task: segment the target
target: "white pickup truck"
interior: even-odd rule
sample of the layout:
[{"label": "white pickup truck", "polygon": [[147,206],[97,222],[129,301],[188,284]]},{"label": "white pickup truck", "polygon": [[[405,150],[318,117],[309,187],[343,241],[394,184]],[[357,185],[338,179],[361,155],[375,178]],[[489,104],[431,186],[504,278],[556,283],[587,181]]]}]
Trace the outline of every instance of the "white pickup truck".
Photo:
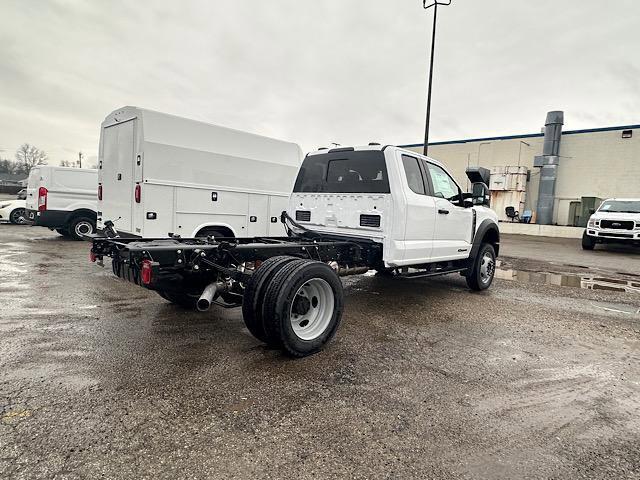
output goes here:
[{"label": "white pickup truck", "polygon": [[[343,309],[343,291],[339,276],[365,273],[369,270],[396,277],[424,277],[458,272],[463,275],[471,290],[484,290],[492,284],[499,245],[498,217],[489,207],[488,172],[479,170],[468,174],[473,183],[473,193],[465,194],[443,165],[435,160],[394,146],[370,145],[317,151],[307,155],[299,171],[287,211],[281,216],[288,233],[286,237],[137,239],[94,237],[90,258],[102,264],[105,256],[112,258],[112,268],[116,275],[154,291],[170,302],[206,311],[212,303],[228,307],[241,306],[245,323],[250,332],[259,339],[296,357],[310,355],[320,350],[334,335],[340,323]],[[106,228],[106,235],[116,235],[115,231]]]},{"label": "white pickup truck", "polygon": [[590,217],[587,227],[583,233],[582,244],[583,249],[592,251],[597,243],[624,243],[640,245],[640,199],[612,198],[603,201],[595,213]]}]

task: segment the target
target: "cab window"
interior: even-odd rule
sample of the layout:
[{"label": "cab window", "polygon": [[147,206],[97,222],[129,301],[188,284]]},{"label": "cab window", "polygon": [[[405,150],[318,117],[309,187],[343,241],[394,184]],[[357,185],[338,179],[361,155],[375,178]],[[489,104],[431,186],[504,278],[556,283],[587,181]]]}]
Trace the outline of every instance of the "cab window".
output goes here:
[{"label": "cab window", "polygon": [[444,198],[448,200],[454,201],[459,199],[460,191],[458,186],[448,173],[438,166],[430,163],[428,163],[428,168],[433,186],[433,196]]},{"label": "cab window", "polygon": [[415,193],[424,195],[426,193],[423,176],[417,159],[406,155],[402,155],[402,160],[405,173],[409,188]]}]

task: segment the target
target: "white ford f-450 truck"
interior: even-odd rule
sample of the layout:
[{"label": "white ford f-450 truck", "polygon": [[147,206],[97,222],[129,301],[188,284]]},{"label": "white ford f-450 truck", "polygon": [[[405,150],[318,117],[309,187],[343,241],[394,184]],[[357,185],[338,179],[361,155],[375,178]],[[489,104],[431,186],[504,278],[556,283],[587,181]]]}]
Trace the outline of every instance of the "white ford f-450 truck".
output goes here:
[{"label": "white ford f-450 truck", "polygon": [[473,193],[464,193],[442,164],[430,158],[393,146],[370,145],[317,151],[306,156],[298,174],[287,210],[280,215],[288,234],[283,237],[222,238],[218,237],[196,238],[137,239],[112,237],[117,234],[106,226],[105,233],[113,238],[94,237],[90,258],[102,264],[105,257],[111,257],[115,275],[155,291],[169,302],[205,311],[212,303],[227,307],[241,307],[246,326],[255,337],[296,357],[314,354],[329,342],[339,326],[343,309],[343,291],[340,276],[365,273],[369,270],[396,277],[432,276],[457,272],[463,275],[471,290],[484,290],[492,284],[499,245],[498,216],[489,208],[488,171],[481,169],[466,172],[473,184]]}]

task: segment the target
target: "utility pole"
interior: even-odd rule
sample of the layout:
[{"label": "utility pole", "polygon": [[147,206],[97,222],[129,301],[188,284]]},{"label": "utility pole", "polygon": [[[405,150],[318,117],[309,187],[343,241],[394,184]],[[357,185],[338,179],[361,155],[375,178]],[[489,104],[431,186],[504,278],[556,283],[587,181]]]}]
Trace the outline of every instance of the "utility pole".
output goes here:
[{"label": "utility pole", "polygon": [[80,152],[78,152],[78,156],[79,160],[78,161],[79,168],[82,168],[82,162],[83,154],[80,150]]},{"label": "utility pole", "polygon": [[434,6],[433,26],[431,43],[430,66],[428,84],[427,104],[423,152],[425,156],[428,154],[428,149],[429,133],[430,121],[431,101],[432,89],[433,71],[434,61],[435,43],[436,33],[437,11],[439,5],[447,6],[451,4],[452,0],[445,1],[435,0],[427,6],[427,0],[423,0],[423,8],[426,10]]}]

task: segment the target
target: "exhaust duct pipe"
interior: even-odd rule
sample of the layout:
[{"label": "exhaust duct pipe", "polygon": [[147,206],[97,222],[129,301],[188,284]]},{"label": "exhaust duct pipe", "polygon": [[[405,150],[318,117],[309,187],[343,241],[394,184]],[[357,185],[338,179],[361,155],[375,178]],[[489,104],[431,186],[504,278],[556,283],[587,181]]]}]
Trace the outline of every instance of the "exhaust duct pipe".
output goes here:
[{"label": "exhaust duct pipe", "polygon": [[198,300],[196,306],[197,306],[197,310],[203,312],[209,310],[210,306],[221,285],[215,282],[208,285],[204,290]]}]

